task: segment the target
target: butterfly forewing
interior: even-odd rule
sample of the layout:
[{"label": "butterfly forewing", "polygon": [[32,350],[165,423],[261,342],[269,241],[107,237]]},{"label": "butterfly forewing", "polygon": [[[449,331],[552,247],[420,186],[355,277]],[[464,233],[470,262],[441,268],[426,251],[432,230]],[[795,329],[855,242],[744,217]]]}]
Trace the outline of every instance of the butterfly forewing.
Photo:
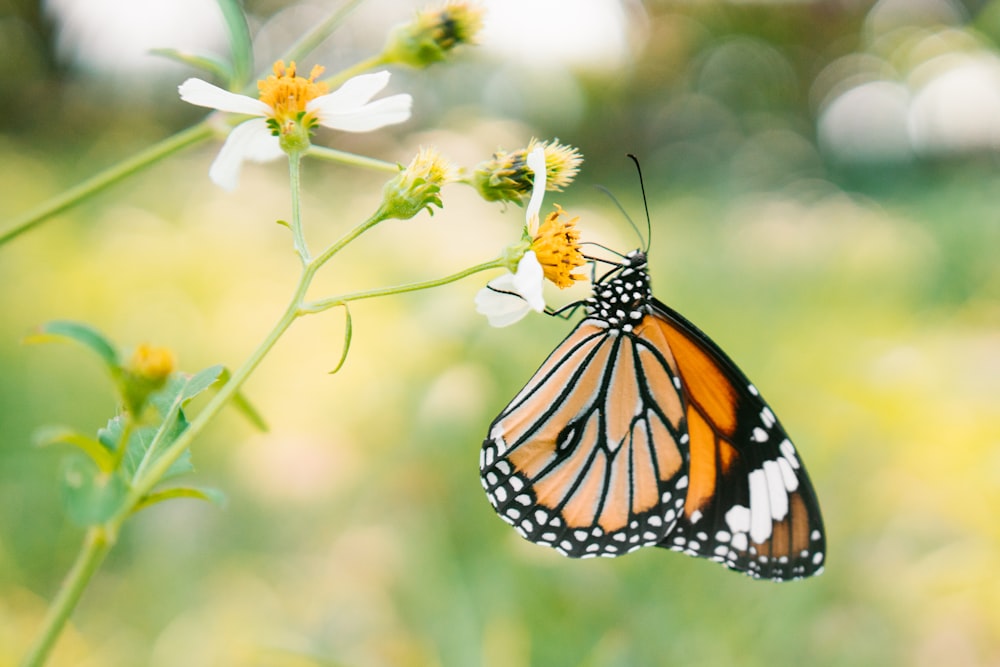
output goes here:
[{"label": "butterfly forewing", "polygon": [[684,436],[684,410],[675,371],[662,355],[634,336],[608,336],[606,330],[584,320],[552,354],[523,389],[493,423],[482,450],[481,477],[489,498],[499,515],[527,539],[575,557],[619,555],[633,549],[657,543],[671,530],[683,507],[687,461],[680,441]]}]

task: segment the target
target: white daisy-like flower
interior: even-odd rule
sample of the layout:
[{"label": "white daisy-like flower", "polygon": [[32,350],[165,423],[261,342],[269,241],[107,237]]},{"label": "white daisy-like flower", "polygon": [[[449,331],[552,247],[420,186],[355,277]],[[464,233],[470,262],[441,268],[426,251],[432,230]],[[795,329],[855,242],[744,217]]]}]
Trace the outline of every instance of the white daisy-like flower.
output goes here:
[{"label": "white daisy-like flower", "polygon": [[366,132],[408,120],[411,114],[412,97],[407,94],[399,94],[373,101],[370,100],[388,84],[390,73],[385,71],[353,77],[331,94],[326,84],[315,79],[324,71],[320,66],[314,67],[308,78],[297,76],[294,61],[287,68],[281,60],[274,64],[274,74],[258,82],[259,99],[230,92],[197,78],[189,78],[178,87],[181,99],[192,104],[227,112],[257,116],[236,126],[230,133],[209,171],[210,178],[224,189],[233,190],[236,186],[243,161],[265,162],[280,158],[289,150],[303,150],[309,146],[309,134],[316,125],[349,132]]},{"label": "white daisy-like flower", "polygon": [[[529,249],[520,257],[515,273],[507,273],[489,282],[475,297],[476,312],[487,316],[490,326],[505,327],[517,322],[531,311],[544,312],[545,303],[542,291],[544,272],[535,252]],[[527,157],[527,164],[534,174],[532,193],[526,209],[526,235],[534,238],[539,226],[539,216],[546,185],[546,164],[543,147],[536,147]]]}]

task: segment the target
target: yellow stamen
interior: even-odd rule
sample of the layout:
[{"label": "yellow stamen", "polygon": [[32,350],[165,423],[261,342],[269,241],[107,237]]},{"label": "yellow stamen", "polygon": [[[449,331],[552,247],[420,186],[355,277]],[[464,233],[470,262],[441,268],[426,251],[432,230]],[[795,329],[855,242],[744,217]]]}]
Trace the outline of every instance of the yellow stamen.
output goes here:
[{"label": "yellow stamen", "polygon": [[556,204],[556,211],[549,214],[539,228],[532,241],[531,247],[542,267],[545,278],[563,289],[571,286],[576,281],[587,279],[583,275],[572,273],[574,269],[587,264],[579,245],[580,232],[575,228],[579,217],[565,219],[561,216],[566,212]]},{"label": "yellow stamen", "polygon": [[325,83],[315,81],[323,72],[324,68],[318,65],[314,66],[308,78],[297,76],[294,60],[286,67],[283,61],[279,60],[273,66],[274,73],[264,80],[258,81],[259,99],[273,109],[273,117],[281,127],[288,121],[296,121],[305,110],[308,101],[328,93],[328,87]]}]

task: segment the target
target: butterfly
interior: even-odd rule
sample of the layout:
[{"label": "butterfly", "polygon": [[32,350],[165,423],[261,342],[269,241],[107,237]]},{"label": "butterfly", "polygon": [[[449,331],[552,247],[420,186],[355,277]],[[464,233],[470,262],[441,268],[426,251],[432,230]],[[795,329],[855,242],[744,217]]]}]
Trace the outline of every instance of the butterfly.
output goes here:
[{"label": "butterfly", "polygon": [[592,297],[580,302],[587,314],[490,425],[480,456],[481,481],[493,509],[524,538],[574,558],[619,556],[643,547],[656,546],[706,558],[753,577],[782,581],[818,575],[824,567],[825,537],[817,496],[796,450],[776,416],[755,387],[721,348],[687,319],[651,295],[646,252],[637,249],[611,263],[614,267],[594,282]]}]

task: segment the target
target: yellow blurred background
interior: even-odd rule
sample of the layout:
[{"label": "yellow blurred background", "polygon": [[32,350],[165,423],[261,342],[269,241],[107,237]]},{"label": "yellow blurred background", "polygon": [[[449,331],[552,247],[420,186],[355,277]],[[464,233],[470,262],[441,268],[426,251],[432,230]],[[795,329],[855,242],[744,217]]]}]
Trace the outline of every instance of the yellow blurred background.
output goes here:
[{"label": "yellow blurred background", "polygon": [[[74,615],[51,665],[323,666],[944,665],[1000,665],[1000,192],[1000,2],[975,0],[746,2],[488,1],[484,44],[428,71],[395,70],[389,92],[415,96],[411,122],[368,135],[320,134],[319,143],[405,164],[421,145],[433,145],[465,167],[538,136],[578,146],[586,161],[569,191],[546,197],[580,216],[585,237],[625,251],[640,244],[633,229],[595,184],[609,188],[638,222],[644,217],[630,151],[642,160],[652,220],[651,272],[656,294],[711,334],[756,382],[795,440],[818,491],[828,531],[829,557],[823,577],[789,584],[758,583],[710,563],[651,548],[614,560],[572,561],[522,540],[493,514],[478,482],[478,451],[487,425],[573,324],[536,315],[509,329],[490,329],[471,303],[487,274],[431,291],[355,304],[351,355],[337,376],[344,319],[337,311],[299,321],[244,389],[271,426],[263,435],[229,410],[193,448],[197,482],[225,491],[226,508],[183,500],[148,509],[132,519]],[[145,341],[174,348],[189,372],[217,363],[237,368],[283,310],[299,270],[288,230],[273,222],[291,215],[283,166],[247,165],[235,193],[222,192],[206,176],[219,143],[210,142],[159,165],[0,247],[0,666],[17,664],[79,545],[82,532],[63,517],[58,492],[59,451],[31,447],[32,432],[51,423],[96,432],[116,409],[110,384],[96,361],[69,345],[23,346],[21,338],[41,322],[66,318],[89,322],[125,346]],[[0,11],[0,221],[5,221],[203,116],[176,98],[176,85],[193,72],[144,58],[151,46],[225,49],[221,21],[212,1],[13,1]],[[435,278],[494,257],[519,234],[523,210],[487,204],[466,187],[450,186],[438,214],[382,224],[338,257],[315,284],[314,296]],[[303,214],[310,245],[319,249],[377,208],[384,174],[307,161]],[[331,73],[377,51],[389,27],[410,18],[416,2],[369,0],[314,55]],[[335,4],[258,0],[246,3],[262,67]]]}]

